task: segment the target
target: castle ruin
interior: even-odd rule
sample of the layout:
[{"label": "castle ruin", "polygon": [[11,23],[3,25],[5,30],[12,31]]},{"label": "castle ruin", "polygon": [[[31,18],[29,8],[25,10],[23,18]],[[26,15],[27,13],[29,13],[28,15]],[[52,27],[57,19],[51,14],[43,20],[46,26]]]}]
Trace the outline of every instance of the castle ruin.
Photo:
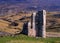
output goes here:
[{"label": "castle ruin", "polygon": [[46,38],[46,11],[44,10],[36,12],[35,12],[32,14],[31,21],[28,22],[28,36],[35,37],[41,37]]}]

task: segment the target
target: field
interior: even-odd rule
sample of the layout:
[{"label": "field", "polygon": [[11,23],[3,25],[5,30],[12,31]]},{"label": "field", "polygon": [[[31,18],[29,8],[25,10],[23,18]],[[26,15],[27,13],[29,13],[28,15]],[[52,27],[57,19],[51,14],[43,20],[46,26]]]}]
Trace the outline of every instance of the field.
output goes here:
[{"label": "field", "polygon": [[0,37],[0,43],[60,43],[60,38],[45,38],[47,39],[41,38],[37,38],[36,36],[36,38],[25,36],[27,35],[21,35],[23,34],[19,35],[18,35],[14,37],[8,36],[4,37]]}]

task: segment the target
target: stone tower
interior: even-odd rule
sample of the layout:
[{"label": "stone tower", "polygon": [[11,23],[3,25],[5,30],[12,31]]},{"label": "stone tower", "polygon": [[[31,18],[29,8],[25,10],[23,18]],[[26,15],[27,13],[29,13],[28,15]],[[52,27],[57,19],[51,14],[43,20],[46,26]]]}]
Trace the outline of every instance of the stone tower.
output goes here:
[{"label": "stone tower", "polygon": [[41,37],[46,38],[46,11],[44,10],[36,12],[35,11],[32,15],[31,20],[28,24],[28,36],[37,37]]}]

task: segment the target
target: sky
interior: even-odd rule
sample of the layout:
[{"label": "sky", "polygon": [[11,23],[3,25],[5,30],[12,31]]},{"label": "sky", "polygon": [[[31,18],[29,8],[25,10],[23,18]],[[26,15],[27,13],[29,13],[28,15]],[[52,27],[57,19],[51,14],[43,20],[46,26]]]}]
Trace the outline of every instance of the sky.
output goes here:
[{"label": "sky", "polygon": [[[48,11],[60,11],[60,0],[0,0],[0,7],[2,5],[6,6],[4,5],[17,5],[21,4],[22,6],[22,3],[24,7],[23,8],[26,7],[28,9],[40,9],[38,10],[43,9],[44,9]],[[25,5],[26,6],[24,6],[24,5]]]}]

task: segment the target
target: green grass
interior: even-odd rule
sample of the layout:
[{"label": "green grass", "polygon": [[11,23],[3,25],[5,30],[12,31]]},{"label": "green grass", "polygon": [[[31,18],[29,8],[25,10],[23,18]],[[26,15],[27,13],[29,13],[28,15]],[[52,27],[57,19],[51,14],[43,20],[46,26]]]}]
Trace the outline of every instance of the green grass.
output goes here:
[{"label": "green grass", "polygon": [[60,38],[44,38],[46,39],[42,38],[37,38],[29,37],[25,35],[21,35],[23,34],[13,37],[10,36],[0,37],[0,43],[60,43]]}]

